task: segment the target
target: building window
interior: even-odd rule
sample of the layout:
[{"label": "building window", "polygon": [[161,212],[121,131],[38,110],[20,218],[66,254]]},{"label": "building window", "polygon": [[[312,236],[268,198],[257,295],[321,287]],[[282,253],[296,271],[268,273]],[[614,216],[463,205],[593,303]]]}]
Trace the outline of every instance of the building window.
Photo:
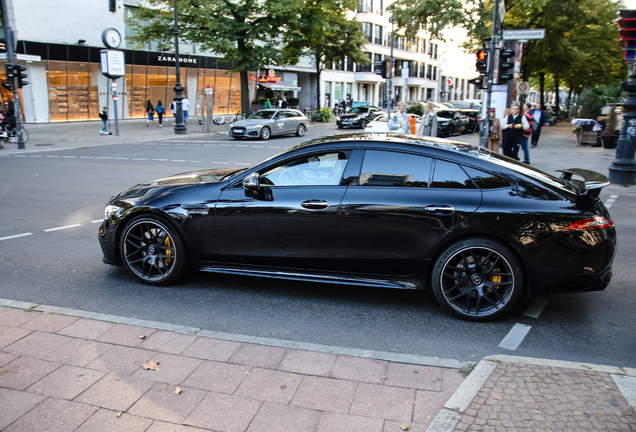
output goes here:
[{"label": "building window", "polygon": [[434,49],[434,58],[437,59],[438,57],[438,44],[435,44]]},{"label": "building window", "polygon": [[362,25],[362,29],[364,34],[364,38],[369,42],[373,42],[373,24],[363,22]]},{"label": "building window", "polygon": [[357,65],[357,69],[355,69],[359,72],[372,72],[373,70],[373,65],[371,61],[372,59],[372,53],[367,52],[366,54],[370,62],[366,65]]},{"label": "building window", "polygon": [[352,72],[356,69],[354,69],[354,64],[353,60],[349,57],[347,57],[347,63],[346,70]]},{"label": "building window", "polygon": [[421,63],[420,66],[419,77],[422,78],[426,78],[426,70],[427,66],[425,63]]},{"label": "building window", "polygon": [[430,79],[434,79],[432,77],[432,65],[429,64],[427,67],[427,69],[426,78]]},{"label": "building window", "polygon": [[422,38],[421,43],[422,41],[421,45],[420,52],[424,54],[426,53],[426,44],[427,46],[426,40]]},{"label": "building window", "polygon": [[376,25],[375,28],[374,39],[374,43],[377,44],[381,45],[382,44],[383,28],[382,26]]},{"label": "building window", "polygon": [[48,69],[50,121],[84,120],[97,119],[100,111],[98,97],[98,85],[92,85],[92,75],[99,76],[99,64],[91,65],[87,62],[50,61]]},{"label": "building window", "polygon": [[409,61],[409,77],[417,77],[418,75],[418,67],[419,63],[414,61]]},{"label": "building window", "polygon": [[436,80],[437,80],[437,66],[435,66],[434,68],[433,66],[433,71],[431,79]]},{"label": "building window", "polygon": [[368,12],[368,1],[370,0],[359,0],[359,5],[358,12],[360,13],[364,13]]}]

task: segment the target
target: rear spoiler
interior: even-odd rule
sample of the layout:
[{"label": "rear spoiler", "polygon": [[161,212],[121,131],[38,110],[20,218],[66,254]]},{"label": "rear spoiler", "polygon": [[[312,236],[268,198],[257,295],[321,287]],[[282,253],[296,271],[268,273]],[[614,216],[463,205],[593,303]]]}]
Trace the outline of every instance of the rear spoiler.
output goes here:
[{"label": "rear spoiler", "polygon": [[[609,185],[610,181],[606,176],[597,172],[589,170],[574,168],[558,170],[555,171],[563,173],[560,178],[576,185],[580,190],[579,199],[588,200],[592,201],[599,198],[601,189]],[[573,180],[571,176],[576,175],[584,179],[582,180]]]}]

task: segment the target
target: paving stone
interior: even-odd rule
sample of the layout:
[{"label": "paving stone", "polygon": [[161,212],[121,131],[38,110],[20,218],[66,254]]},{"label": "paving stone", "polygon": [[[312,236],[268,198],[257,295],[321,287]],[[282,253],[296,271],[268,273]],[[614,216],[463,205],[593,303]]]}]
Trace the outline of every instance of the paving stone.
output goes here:
[{"label": "paving stone", "polygon": [[37,394],[42,394],[59,398],[64,399],[72,400],[104,376],[104,372],[72,366],[68,366],[64,365],[49,374],[29,387],[27,390]]},{"label": "paving stone", "polygon": [[425,425],[429,425],[441,410],[452,394],[422,390],[416,390],[416,403],[413,410],[413,421]]},{"label": "paving stone", "polygon": [[200,366],[203,361],[199,359],[184,357],[161,353],[155,353],[151,361],[159,361],[158,366],[159,370],[145,369],[139,365],[139,369],[131,376],[143,379],[177,385],[181,384]]},{"label": "paving stone", "polygon": [[283,359],[277,369],[283,371],[308,375],[325,376],[329,376],[337,357],[335,354],[314,352],[310,351],[294,350],[290,350]]},{"label": "paving stone", "polygon": [[241,345],[228,361],[228,362],[267,369],[276,369],[289,350],[283,348],[268,346],[242,343]]},{"label": "paving stone", "polygon": [[19,355],[42,359],[45,356],[49,353],[61,347],[71,341],[71,338],[64,336],[37,331],[36,331],[4,348],[4,351]]},{"label": "paving stone", "polygon": [[11,309],[0,314],[0,325],[8,326],[13,327],[17,327],[21,326],[26,323],[39,317],[41,313],[35,312],[27,312],[23,310],[19,309]]},{"label": "paving stone", "polygon": [[277,404],[268,402],[265,402],[246,431],[251,432],[269,432],[276,431],[313,432],[315,429],[320,418],[320,412],[303,408]]},{"label": "paving stone", "polygon": [[387,371],[385,384],[391,386],[411,388],[434,391],[441,391],[442,387],[442,368],[427,366],[415,365],[390,362]]},{"label": "paving stone", "polygon": [[152,419],[145,418],[123,413],[118,416],[118,412],[104,409],[100,409],[95,413],[89,419],[78,428],[75,432],[143,432],[147,430],[149,426],[153,423]]},{"label": "paving stone", "polygon": [[402,388],[371,384],[364,383],[360,383],[357,390],[349,413],[354,415],[400,421],[411,421],[415,395],[415,390]]},{"label": "paving stone", "polygon": [[8,426],[45,399],[45,396],[38,395],[30,393],[2,388],[0,388],[0,430],[3,430]]},{"label": "paving stone", "polygon": [[328,411],[345,414],[349,412],[358,384],[354,382],[318,377],[308,377],[303,377],[303,379],[289,405],[300,406],[306,408],[323,411]]},{"label": "paving stone", "polygon": [[60,364],[26,357],[20,357],[15,360],[3,366],[0,370],[0,387],[5,387],[19,390],[23,390],[55,370],[61,366]]},{"label": "paving stone", "polygon": [[246,430],[261,406],[264,402],[251,399],[230,395],[210,392],[193,411],[184,422],[184,424],[218,431],[229,432],[242,432]]},{"label": "paving stone", "polygon": [[148,328],[128,325],[124,324],[116,324],[110,328],[96,339],[96,341],[132,347],[136,347],[145,341],[140,336],[144,335],[147,337],[153,334],[157,330]]},{"label": "paving stone", "polygon": [[15,354],[0,352],[0,367],[1,367],[10,362],[18,358],[19,356]]},{"label": "paving stone", "polygon": [[42,357],[45,360],[81,367],[85,367],[92,362],[113,348],[113,345],[82,339],[71,339],[68,343],[57,349],[48,353]]},{"label": "paving stone", "polygon": [[[428,428],[429,424],[421,424],[410,422],[400,422],[388,420],[384,420],[384,427],[381,432],[403,432],[402,426],[403,427],[409,426],[408,432],[426,432]],[[473,431],[481,431],[481,429],[477,428]]]},{"label": "paving stone", "polygon": [[7,346],[14,343],[24,337],[30,334],[32,331],[25,329],[16,327],[12,327],[0,325],[0,350]]},{"label": "paving stone", "polygon": [[243,381],[235,393],[236,395],[260,400],[285,404],[289,403],[303,378],[302,376],[291,374],[285,372],[268,370],[268,369],[253,368],[249,374]]},{"label": "paving stone", "polygon": [[110,373],[97,382],[77,397],[75,401],[113,410],[120,412],[125,412],[148,391],[154,386],[155,382],[124,376],[120,376],[115,373]]},{"label": "paving stone", "polygon": [[225,362],[234,354],[241,344],[237,342],[225,341],[207,338],[199,337],[180,355],[202,359]]},{"label": "paving stone", "polygon": [[90,340],[95,340],[115,325],[116,324],[101,321],[86,319],[79,319],[58,332],[58,334]]},{"label": "paving stone", "polygon": [[92,415],[99,408],[61,399],[53,398],[48,398],[19,419],[3,431],[6,432],[15,432],[19,431],[40,432],[73,432]]},{"label": "paving stone", "polygon": [[146,432],[208,432],[208,429],[202,429],[193,427],[158,421],[154,421],[154,422]]},{"label": "paving stone", "polygon": [[198,337],[192,335],[188,335],[180,334],[174,339],[168,342],[157,349],[157,351],[162,352],[169,354],[180,355],[198,339]]},{"label": "paving stone", "polygon": [[206,396],[207,392],[201,390],[188,388],[183,388],[180,394],[175,393],[176,386],[162,383],[156,383],[147,393],[128,410],[129,414],[150,418],[167,422],[181,424],[191,413],[201,401]]},{"label": "paving stone", "polygon": [[115,346],[98,358],[86,366],[87,368],[105,371],[106,372],[115,372],[124,376],[129,376],[135,372],[146,362],[152,359],[156,352],[135,348],[120,346]]},{"label": "paving stone", "polygon": [[339,355],[330,373],[330,377],[348,380],[376,384],[384,384],[389,361],[376,360],[347,356]]},{"label": "paving stone", "polygon": [[33,320],[29,321],[20,327],[36,331],[41,331],[51,333],[56,333],[74,322],[78,320],[78,318],[64,315],[51,314],[47,313],[42,313],[40,316]]},{"label": "paving stone", "polygon": [[241,383],[249,374],[252,368],[247,366],[208,361],[204,361],[182,384],[186,386],[220,393],[233,394]]},{"label": "paving stone", "polygon": [[315,432],[382,432],[384,421],[379,419],[355,416],[330,412],[323,412],[321,416],[316,429]]},{"label": "paving stone", "polygon": [[163,345],[179,336],[177,333],[169,331],[162,330],[158,330],[147,336],[147,338],[143,339],[141,344],[137,347],[150,350],[156,350]]}]

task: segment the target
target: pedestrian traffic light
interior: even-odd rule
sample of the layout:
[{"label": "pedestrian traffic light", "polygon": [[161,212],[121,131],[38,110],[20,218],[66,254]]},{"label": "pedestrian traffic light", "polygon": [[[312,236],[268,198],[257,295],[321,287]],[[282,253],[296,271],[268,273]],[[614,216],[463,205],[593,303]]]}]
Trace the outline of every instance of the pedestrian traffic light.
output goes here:
[{"label": "pedestrian traffic light", "polygon": [[488,71],[488,51],[484,48],[483,48],[477,52],[476,57],[477,55],[476,67],[477,71],[481,73],[487,73]]},{"label": "pedestrian traffic light", "polygon": [[6,63],[5,66],[6,77],[6,81],[2,83],[2,86],[8,90],[11,91],[13,90],[15,75],[14,69],[15,65],[11,63]]},{"label": "pedestrian traffic light", "polygon": [[24,66],[16,65],[15,64],[14,69],[16,73],[18,81],[17,86],[18,88],[22,88],[24,86],[29,84],[27,80],[25,79],[29,76],[25,73],[24,72],[28,69]]},{"label": "pedestrian traffic light", "polygon": [[374,73],[380,75],[382,74],[382,66],[383,62],[375,62],[374,67]]},{"label": "pedestrian traffic light", "polygon": [[468,80],[469,84],[472,84],[478,89],[486,88],[485,87],[487,83],[486,75],[479,75],[479,76],[473,79]]},{"label": "pedestrian traffic light", "polygon": [[513,58],[515,55],[515,51],[503,48],[499,52],[498,78],[496,81],[499,84],[504,84],[509,80],[513,79],[514,75],[514,62]]}]

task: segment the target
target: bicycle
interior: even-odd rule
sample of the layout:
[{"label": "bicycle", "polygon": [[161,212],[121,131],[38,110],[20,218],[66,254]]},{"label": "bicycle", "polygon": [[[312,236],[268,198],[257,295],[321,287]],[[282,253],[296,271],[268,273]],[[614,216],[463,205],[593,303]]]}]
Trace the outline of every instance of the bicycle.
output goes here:
[{"label": "bicycle", "polygon": [[[13,127],[9,127],[6,135],[2,134],[0,137],[1,140],[4,141],[11,143],[17,143],[18,141],[18,137],[17,128]],[[29,136],[28,131],[23,127],[21,127],[22,132],[22,136],[23,142],[27,143]]]}]

